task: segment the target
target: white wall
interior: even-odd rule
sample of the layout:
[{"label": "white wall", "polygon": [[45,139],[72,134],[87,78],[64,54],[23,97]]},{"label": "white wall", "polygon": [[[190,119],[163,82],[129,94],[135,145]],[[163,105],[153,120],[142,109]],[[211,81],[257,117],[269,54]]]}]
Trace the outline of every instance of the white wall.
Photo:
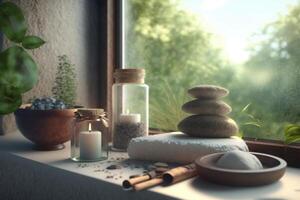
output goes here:
[{"label": "white wall", "polygon": [[[76,65],[76,69],[78,81],[77,104],[87,106],[95,106],[98,91],[95,91],[98,82],[97,77],[97,70],[92,70],[98,67],[96,52],[88,52],[92,50],[96,51],[98,49],[89,46],[93,45],[97,45],[97,27],[98,21],[95,6],[90,4],[100,5],[96,0],[10,0],[20,6],[24,13],[28,26],[28,34],[38,35],[46,41],[46,44],[39,49],[31,51],[32,55],[39,67],[39,82],[34,88],[23,96],[23,103],[34,96],[38,97],[45,96],[50,96],[55,77],[57,62],[57,56],[64,54],[68,55],[71,61]],[[13,131],[16,127],[11,116],[4,116],[3,129],[7,132]],[[90,42],[94,39],[90,37],[95,37],[95,42]],[[7,41],[4,46],[8,46]],[[87,76],[92,73],[92,76]]]}]

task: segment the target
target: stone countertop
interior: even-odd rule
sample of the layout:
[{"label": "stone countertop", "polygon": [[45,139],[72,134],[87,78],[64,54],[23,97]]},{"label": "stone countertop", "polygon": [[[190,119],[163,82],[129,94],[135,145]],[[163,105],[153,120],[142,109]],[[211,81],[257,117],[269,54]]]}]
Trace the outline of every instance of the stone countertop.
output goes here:
[{"label": "stone countertop", "polygon": [[[0,199],[88,199],[208,199],[245,199],[297,199],[300,195],[300,170],[295,168],[287,168],[286,174],[280,181],[270,185],[259,187],[251,187],[247,188],[222,186],[206,182],[197,178],[193,178],[171,186],[164,187],[158,186],[145,191],[135,192],[124,191],[121,186],[122,181],[132,175],[142,173],[151,162],[136,161],[128,159],[128,155],[125,153],[109,152],[109,160],[91,163],[77,163],[70,160],[70,144],[66,143],[66,148],[59,151],[35,151],[31,142],[25,139],[19,132],[0,137]],[[115,164],[120,165],[122,169],[107,170],[106,167]]]}]

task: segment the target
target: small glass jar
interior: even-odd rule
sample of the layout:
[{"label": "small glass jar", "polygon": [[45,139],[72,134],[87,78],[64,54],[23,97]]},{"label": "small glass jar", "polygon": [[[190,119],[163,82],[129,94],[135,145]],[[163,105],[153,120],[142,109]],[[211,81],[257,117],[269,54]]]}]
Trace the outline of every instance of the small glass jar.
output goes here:
[{"label": "small glass jar", "polygon": [[126,151],[129,143],[132,138],[148,135],[148,93],[149,89],[148,85],[144,84],[145,70],[143,69],[117,69],[114,74],[115,79],[115,83],[112,89],[112,99],[113,103],[112,108],[112,122],[113,144],[112,149],[118,151]]},{"label": "small glass jar", "polygon": [[102,109],[78,109],[75,115],[75,123],[73,132],[71,136],[71,159],[75,161],[84,162],[88,162],[104,160],[108,158],[108,125],[104,110]]}]

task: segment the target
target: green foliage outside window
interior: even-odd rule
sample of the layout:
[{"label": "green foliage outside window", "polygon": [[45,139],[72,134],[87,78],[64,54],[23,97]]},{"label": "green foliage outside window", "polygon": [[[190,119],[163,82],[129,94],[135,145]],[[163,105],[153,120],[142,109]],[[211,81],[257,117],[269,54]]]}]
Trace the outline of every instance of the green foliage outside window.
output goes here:
[{"label": "green foliage outside window", "polygon": [[[258,138],[278,139],[283,140],[285,126],[289,124],[298,124],[300,116],[300,25],[300,3],[291,7],[287,15],[278,17],[276,21],[265,26],[265,28],[256,34],[266,39],[248,48],[251,53],[250,59],[241,65],[233,64],[223,56],[222,49],[214,44],[214,36],[205,29],[198,18],[184,10],[179,8],[179,1],[167,0],[149,0],[145,1],[135,0],[128,0],[126,5],[125,56],[125,66],[130,67],[144,66],[147,71],[146,81],[150,86],[150,127],[166,130],[175,130],[178,122],[184,115],[179,108],[188,98],[185,90],[196,84],[214,84],[224,86],[230,90],[230,94],[225,100],[234,108],[230,116],[237,121],[244,136]],[[252,77],[262,76],[262,84],[253,81]]]}]

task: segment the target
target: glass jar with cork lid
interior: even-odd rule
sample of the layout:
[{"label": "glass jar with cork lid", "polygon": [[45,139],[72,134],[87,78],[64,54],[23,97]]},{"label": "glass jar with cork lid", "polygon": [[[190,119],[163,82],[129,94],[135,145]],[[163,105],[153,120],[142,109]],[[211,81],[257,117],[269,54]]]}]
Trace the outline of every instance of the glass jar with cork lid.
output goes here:
[{"label": "glass jar with cork lid", "polygon": [[104,160],[108,158],[108,148],[109,150],[108,143],[108,119],[106,118],[106,114],[103,109],[79,108],[75,113],[74,129],[71,136],[71,159],[75,161],[83,162],[87,162]]},{"label": "glass jar with cork lid", "polygon": [[149,87],[144,83],[145,73],[145,69],[131,69],[117,69],[114,74],[115,82],[112,89],[112,124],[113,142],[112,149],[119,151],[126,151],[129,143],[132,138],[148,135],[148,112],[149,106],[148,99]]}]

